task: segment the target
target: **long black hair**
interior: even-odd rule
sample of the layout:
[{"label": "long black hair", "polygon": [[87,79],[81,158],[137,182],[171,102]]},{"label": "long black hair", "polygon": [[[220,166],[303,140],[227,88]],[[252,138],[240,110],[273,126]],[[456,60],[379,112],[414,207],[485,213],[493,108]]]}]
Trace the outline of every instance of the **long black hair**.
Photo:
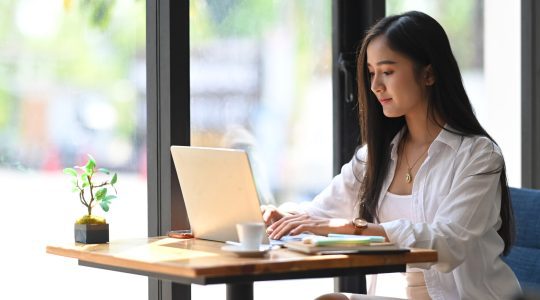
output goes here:
[{"label": "long black hair", "polygon": [[[435,82],[428,90],[428,118],[444,130],[448,130],[438,121],[441,120],[452,128],[452,132],[464,136],[484,136],[495,142],[478,122],[463,85],[460,71],[451,49],[447,35],[441,25],[431,17],[421,12],[412,11],[397,15],[389,16],[380,20],[368,31],[358,52],[357,61],[358,88],[360,124],[362,131],[362,144],[367,144],[368,156],[366,169],[360,194],[360,215],[368,221],[378,220],[377,211],[378,201],[384,180],[388,173],[390,157],[390,144],[393,138],[405,125],[405,117],[389,118],[384,116],[381,105],[370,89],[370,78],[367,66],[367,47],[371,41],[380,36],[384,36],[391,49],[408,57],[413,61],[416,72],[431,64]],[[502,200],[500,213],[502,224],[498,232],[505,244],[504,255],[508,253],[513,243],[515,234],[513,213],[504,163],[502,167],[489,173],[500,173],[500,180]]]}]

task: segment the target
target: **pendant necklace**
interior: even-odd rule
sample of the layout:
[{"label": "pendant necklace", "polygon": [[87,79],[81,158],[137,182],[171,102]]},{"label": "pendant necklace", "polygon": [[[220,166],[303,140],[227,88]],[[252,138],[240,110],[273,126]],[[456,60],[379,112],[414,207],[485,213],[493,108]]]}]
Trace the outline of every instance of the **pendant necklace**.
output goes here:
[{"label": "pendant necklace", "polygon": [[419,156],[413,164],[412,166],[409,165],[407,155],[405,150],[406,136],[405,139],[402,149],[402,152],[404,156],[407,166],[407,172],[405,177],[405,181],[408,183],[410,183],[413,181],[413,177],[411,172],[412,170],[418,162],[427,152],[429,148],[428,146],[425,151]]}]

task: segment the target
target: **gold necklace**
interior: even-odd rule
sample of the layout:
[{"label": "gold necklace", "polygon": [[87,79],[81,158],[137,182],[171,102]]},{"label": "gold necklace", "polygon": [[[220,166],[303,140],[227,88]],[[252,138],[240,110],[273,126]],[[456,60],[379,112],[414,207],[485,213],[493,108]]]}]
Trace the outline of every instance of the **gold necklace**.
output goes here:
[{"label": "gold necklace", "polygon": [[404,151],[406,140],[406,136],[405,139],[402,149],[402,153],[404,156],[407,166],[407,172],[405,177],[405,181],[408,183],[410,183],[413,181],[413,177],[411,173],[412,170],[418,162],[427,152],[429,148],[428,146],[425,151],[419,156],[413,164],[412,166],[409,165],[407,155],[405,149]]}]

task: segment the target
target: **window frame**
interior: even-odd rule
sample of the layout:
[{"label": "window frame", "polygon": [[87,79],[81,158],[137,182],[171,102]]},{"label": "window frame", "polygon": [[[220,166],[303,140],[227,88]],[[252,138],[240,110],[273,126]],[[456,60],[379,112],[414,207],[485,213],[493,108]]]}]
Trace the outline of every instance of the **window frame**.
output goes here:
[{"label": "window frame", "polygon": [[[357,95],[356,72],[356,54],[367,29],[379,19],[385,16],[385,1],[369,0],[365,1],[349,0],[332,1],[332,17],[333,73],[332,81],[333,89],[333,171],[334,175],[340,174],[341,167],[350,160],[361,141]],[[343,292],[360,293],[365,293],[367,289],[365,275],[353,275],[334,278],[334,290]]]},{"label": "window frame", "polygon": [[540,23],[535,16],[540,16],[540,4],[533,0],[522,0],[521,3],[521,60],[522,84],[521,88],[522,92],[521,102],[522,154],[522,187],[536,189],[540,189],[540,158],[537,154],[540,153],[540,120],[536,117],[540,116],[540,75],[537,70],[540,70]]},{"label": "window frame", "polygon": [[[190,92],[189,69],[189,1],[158,0],[146,2],[147,84],[147,167],[148,201],[148,236],[163,236],[171,229],[182,229],[189,228],[189,223],[179,185],[170,154],[170,145],[190,145],[190,116],[189,112]],[[191,299],[191,288],[168,281],[149,278],[149,287],[148,291],[149,299]]]}]

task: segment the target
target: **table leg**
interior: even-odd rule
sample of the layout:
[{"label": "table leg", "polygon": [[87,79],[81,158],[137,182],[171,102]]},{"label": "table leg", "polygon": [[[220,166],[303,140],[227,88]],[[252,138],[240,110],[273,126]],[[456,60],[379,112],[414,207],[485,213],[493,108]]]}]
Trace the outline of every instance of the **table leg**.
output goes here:
[{"label": "table leg", "polygon": [[[191,298],[191,285],[189,284],[184,284],[173,282],[171,284],[171,299],[174,300],[190,300]],[[165,287],[162,288],[165,290]]]},{"label": "table leg", "polygon": [[347,276],[341,276],[334,279],[334,290],[337,292],[355,293],[362,294],[366,294],[367,287],[366,286],[366,279],[365,275],[351,275]]},{"label": "table leg", "polygon": [[249,282],[247,283],[232,283],[226,284],[226,299],[229,300],[252,300],[254,299],[253,290],[253,282]]}]

